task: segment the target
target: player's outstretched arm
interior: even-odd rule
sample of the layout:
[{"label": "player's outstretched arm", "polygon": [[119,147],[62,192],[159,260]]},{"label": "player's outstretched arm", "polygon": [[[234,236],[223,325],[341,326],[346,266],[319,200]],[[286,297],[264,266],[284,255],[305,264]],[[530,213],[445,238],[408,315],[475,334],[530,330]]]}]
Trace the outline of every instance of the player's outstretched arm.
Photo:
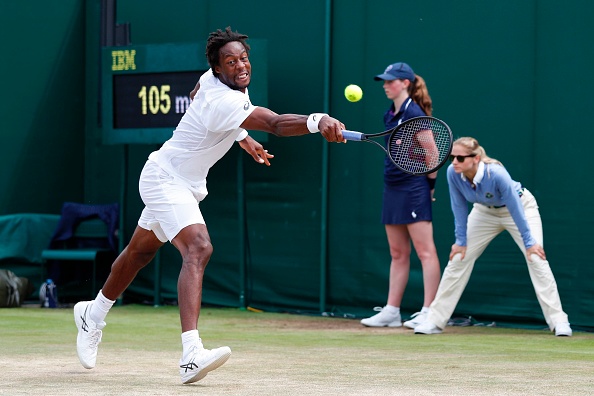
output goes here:
[{"label": "player's outstretched arm", "polygon": [[[280,137],[296,136],[310,134],[310,130],[312,122],[310,119],[310,127],[308,128],[308,116],[295,114],[278,114],[264,107],[258,107],[247,117],[241,125],[242,128],[249,130],[258,130],[270,133]],[[343,142],[342,132],[345,128],[344,124],[335,118],[326,115],[316,114],[315,123],[319,131],[328,142]],[[319,132],[315,129],[314,132]]]},{"label": "player's outstretched arm", "polygon": [[268,150],[265,150],[261,144],[248,135],[242,140],[238,142],[241,147],[250,155],[254,158],[255,161],[259,163],[263,163],[268,166],[270,166],[269,159],[274,157],[274,155],[268,153]]}]

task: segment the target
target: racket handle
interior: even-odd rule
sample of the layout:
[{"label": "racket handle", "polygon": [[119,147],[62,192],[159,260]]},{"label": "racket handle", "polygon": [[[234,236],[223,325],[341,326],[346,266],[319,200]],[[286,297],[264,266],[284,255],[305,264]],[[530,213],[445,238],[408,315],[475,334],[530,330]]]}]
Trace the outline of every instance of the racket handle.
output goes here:
[{"label": "racket handle", "polygon": [[359,132],[347,130],[343,130],[342,133],[343,137],[347,140],[356,141],[361,141],[364,134]]}]

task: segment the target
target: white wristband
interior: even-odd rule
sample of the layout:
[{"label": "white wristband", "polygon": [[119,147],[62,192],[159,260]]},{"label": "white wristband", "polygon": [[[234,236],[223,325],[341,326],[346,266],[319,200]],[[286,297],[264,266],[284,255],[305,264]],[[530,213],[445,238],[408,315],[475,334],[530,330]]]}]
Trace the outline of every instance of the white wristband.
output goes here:
[{"label": "white wristband", "polygon": [[238,142],[243,140],[248,136],[248,132],[246,130],[242,130],[238,136],[235,140]]},{"label": "white wristband", "polygon": [[318,125],[320,121],[323,116],[328,116],[328,114],[322,113],[314,113],[310,114],[307,120],[307,127],[311,134],[312,133],[316,133],[320,131]]}]

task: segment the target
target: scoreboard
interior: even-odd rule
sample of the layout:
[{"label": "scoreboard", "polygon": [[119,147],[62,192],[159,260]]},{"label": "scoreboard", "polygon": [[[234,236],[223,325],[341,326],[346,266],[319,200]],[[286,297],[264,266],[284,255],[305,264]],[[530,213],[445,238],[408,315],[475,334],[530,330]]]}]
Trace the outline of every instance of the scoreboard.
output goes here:
[{"label": "scoreboard", "polygon": [[[121,47],[106,47],[102,48],[101,65],[101,114],[102,140],[104,144],[153,144],[162,143],[170,137],[190,103],[189,93],[195,86],[199,78],[209,67],[206,61],[204,44],[188,43],[172,43],[168,44],[152,44]],[[267,66],[265,61],[266,47],[264,41],[250,40],[250,59],[254,72],[249,89],[252,104],[267,106]]]},{"label": "scoreboard", "polygon": [[189,91],[197,82],[203,70],[199,72],[179,72],[157,73],[131,74],[117,75],[113,76],[113,127],[117,129],[128,128],[168,128],[175,127],[190,104]]}]

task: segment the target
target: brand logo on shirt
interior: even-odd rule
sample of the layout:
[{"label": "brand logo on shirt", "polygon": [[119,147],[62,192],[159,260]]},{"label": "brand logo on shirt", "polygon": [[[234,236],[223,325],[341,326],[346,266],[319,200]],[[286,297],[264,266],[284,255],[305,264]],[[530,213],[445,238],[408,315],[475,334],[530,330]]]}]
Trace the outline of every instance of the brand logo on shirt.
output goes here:
[{"label": "brand logo on shirt", "polygon": [[244,104],[244,108],[243,106],[244,110],[248,111],[246,110],[248,110],[250,105],[249,102],[247,102]]},{"label": "brand logo on shirt", "polygon": [[489,192],[488,191],[485,195],[485,197],[489,199],[492,198],[493,198],[493,194]]}]

